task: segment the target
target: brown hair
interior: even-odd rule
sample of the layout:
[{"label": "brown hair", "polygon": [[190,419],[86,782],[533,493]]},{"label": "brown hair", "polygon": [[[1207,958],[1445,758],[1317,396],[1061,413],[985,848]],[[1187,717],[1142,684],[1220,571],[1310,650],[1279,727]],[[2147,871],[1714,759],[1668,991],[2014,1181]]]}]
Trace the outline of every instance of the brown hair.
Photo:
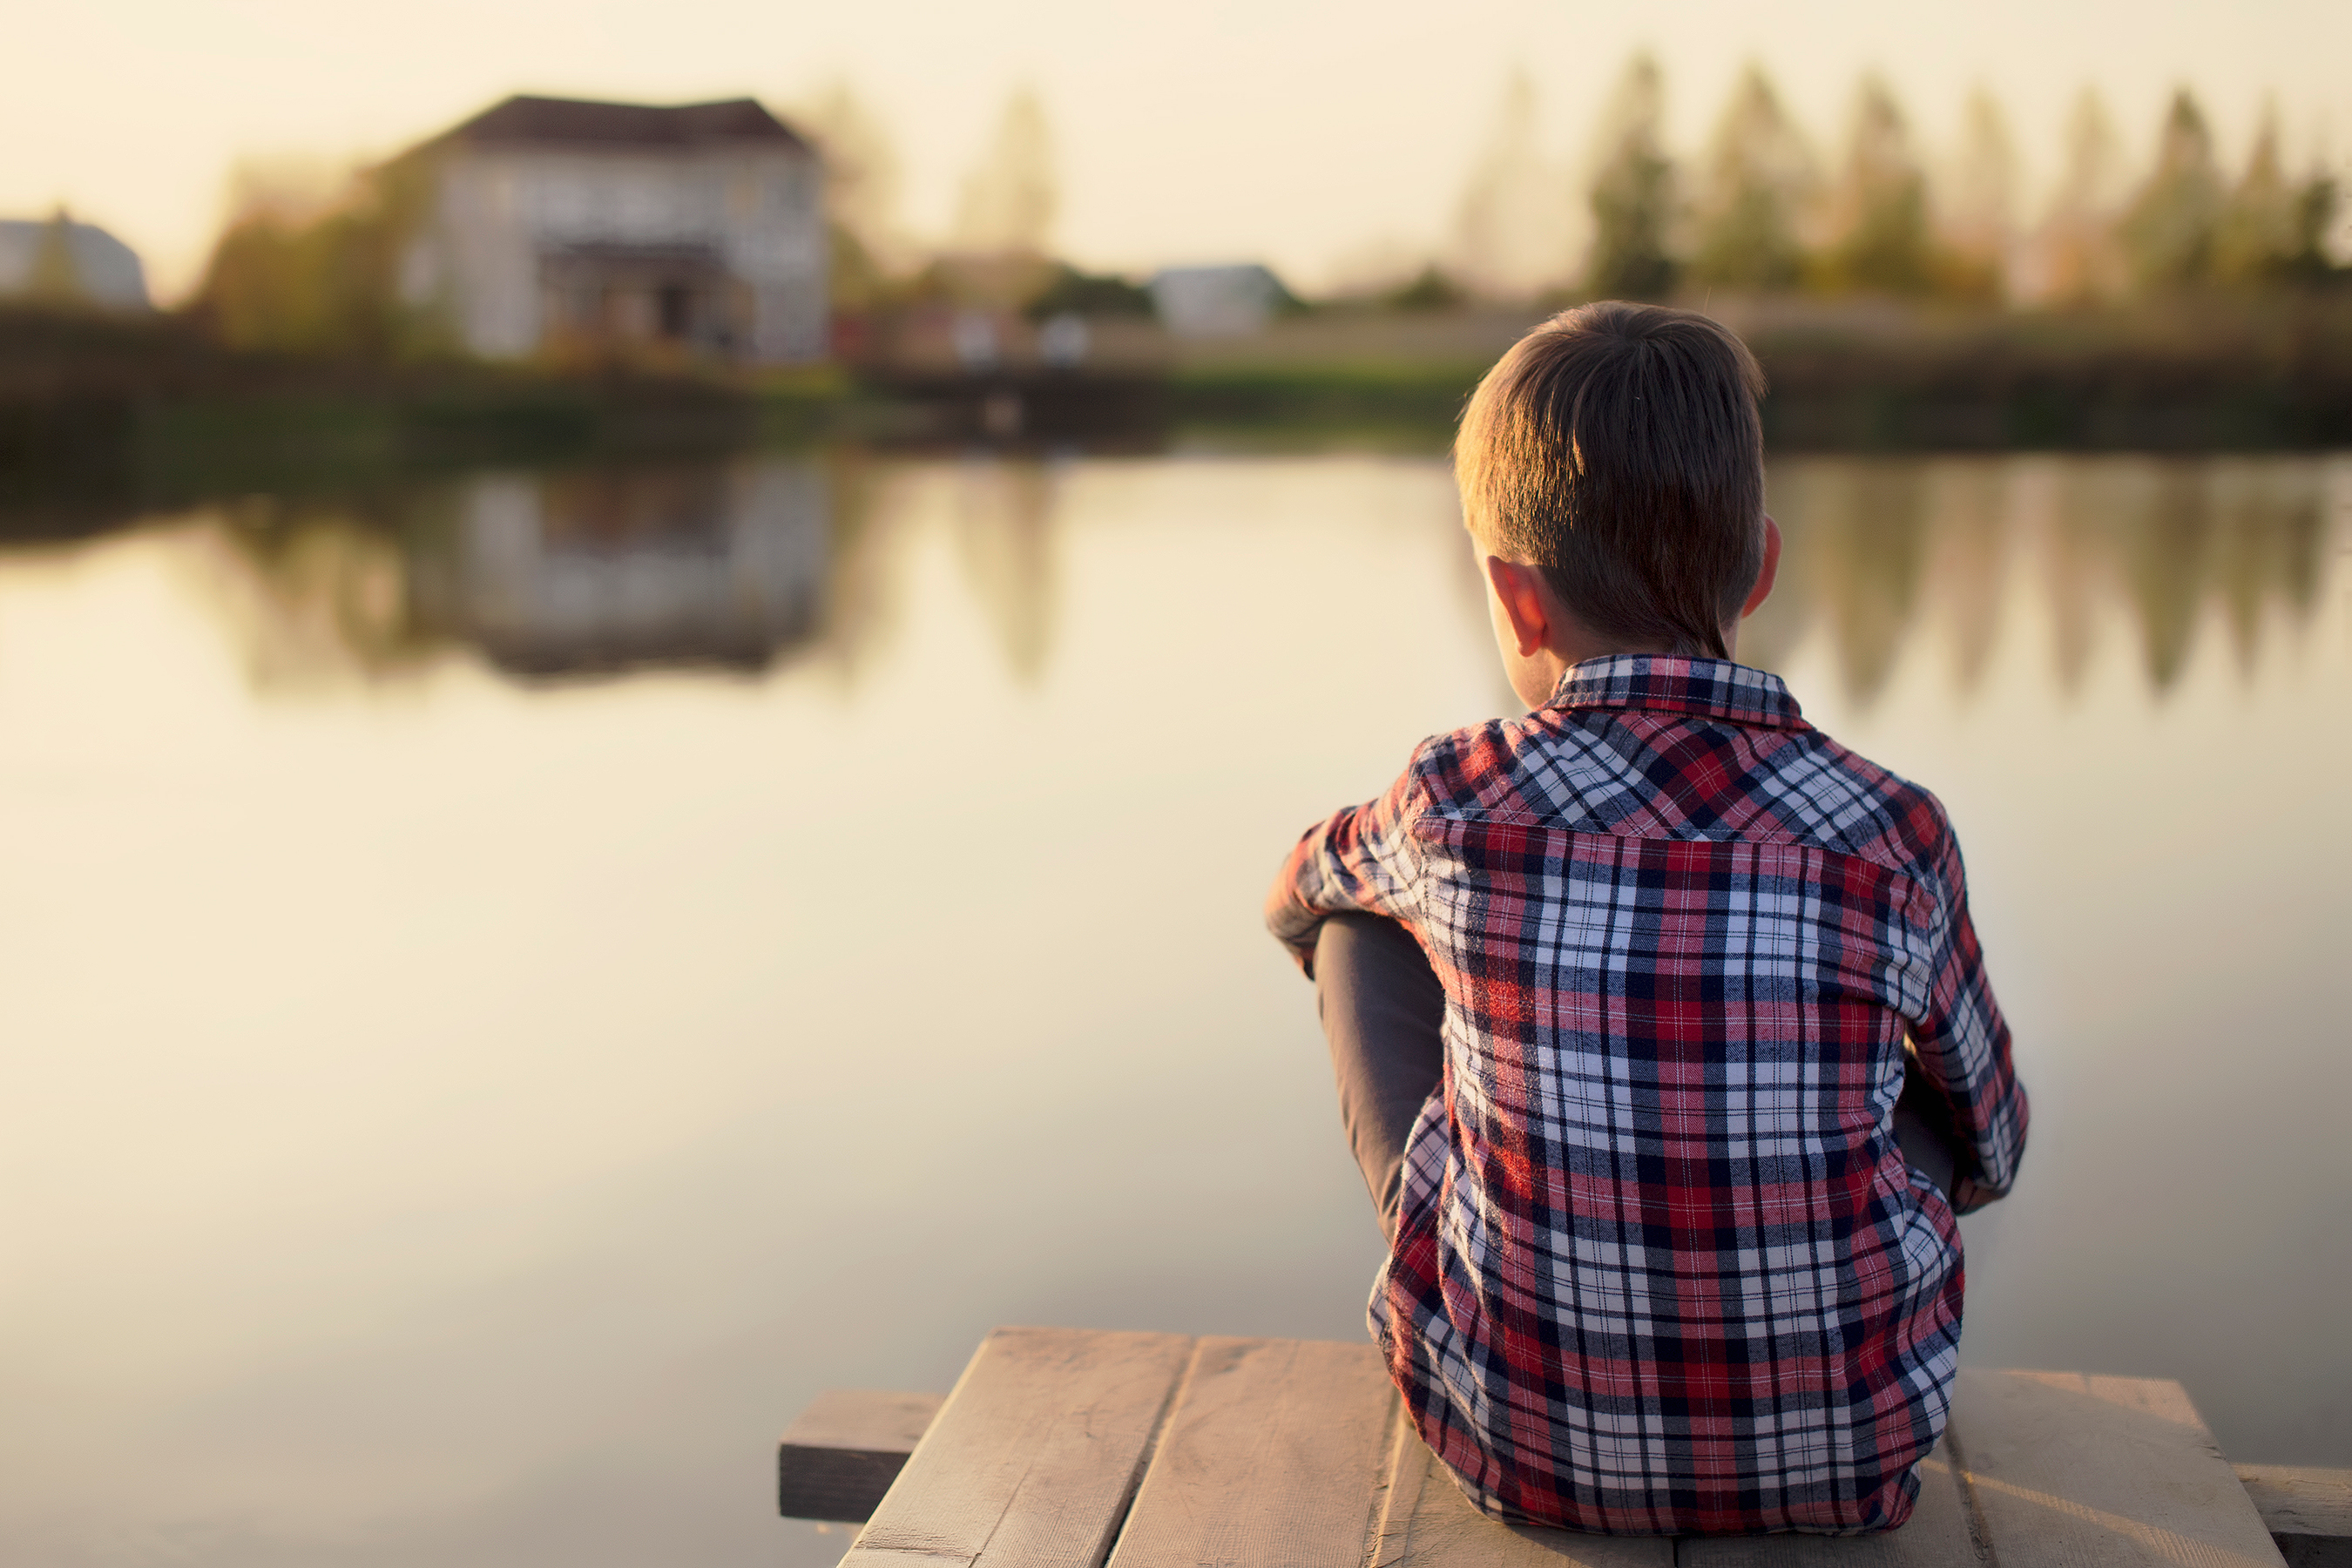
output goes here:
[{"label": "brown hair", "polygon": [[1483,542],[1538,564],[1568,608],[1598,633],[1690,656],[1727,657],[1721,627],[1735,619],[1763,567],[1763,474],[1759,400],[1766,384],[1754,356],[1727,327],[1694,311],[1603,300],[1564,311],[1527,333],[1484,378],[1467,404],[1454,447],[1457,480],[1467,516]]}]

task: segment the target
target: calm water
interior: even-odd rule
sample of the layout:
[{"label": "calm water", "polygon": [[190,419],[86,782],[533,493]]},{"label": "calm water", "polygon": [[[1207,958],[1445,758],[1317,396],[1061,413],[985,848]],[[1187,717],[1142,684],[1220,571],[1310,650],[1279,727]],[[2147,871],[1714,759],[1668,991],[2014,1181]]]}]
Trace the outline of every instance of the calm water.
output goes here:
[{"label": "calm water", "polygon": [[[0,558],[0,1534],[12,1562],[70,1565],[761,1564],[829,1562],[845,1540],[770,1516],[774,1434],[824,1385],[946,1386],[984,1329],[1002,1321],[1356,1337],[1378,1239],[1335,1121],[1309,993],[1257,924],[1264,884],[1308,819],[1385,785],[1419,737],[1506,707],[1444,468],[1420,460],[1197,458],[1060,463],[769,461],[728,468],[488,478],[345,509],[246,502]],[[1944,795],[1969,849],[1978,915],[2037,1114],[2019,1194],[1969,1222],[1970,1358],[2181,1378],[2234,1458],[2352,1464],[2347,943],[2352,936],[2352,459],[1784,462],[1770,477],[1790,564],[1743,652],[1787,675],[1818,723]]]}]

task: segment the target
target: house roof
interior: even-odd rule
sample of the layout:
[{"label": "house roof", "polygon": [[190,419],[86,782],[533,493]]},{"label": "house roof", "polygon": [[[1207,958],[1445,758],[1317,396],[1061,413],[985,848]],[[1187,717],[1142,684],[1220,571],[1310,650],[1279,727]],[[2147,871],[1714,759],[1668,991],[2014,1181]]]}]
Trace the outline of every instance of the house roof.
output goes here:
[{"label": "house roof", "polygon": [[807,142],[754,100],[745,99],[673,106],[615,103],[517,95],[503,101],[447,132],[446,140],[470,144],[595,146],[617,150],[656,148],[683,150],[729,142],[769,142],[806,150]]}]

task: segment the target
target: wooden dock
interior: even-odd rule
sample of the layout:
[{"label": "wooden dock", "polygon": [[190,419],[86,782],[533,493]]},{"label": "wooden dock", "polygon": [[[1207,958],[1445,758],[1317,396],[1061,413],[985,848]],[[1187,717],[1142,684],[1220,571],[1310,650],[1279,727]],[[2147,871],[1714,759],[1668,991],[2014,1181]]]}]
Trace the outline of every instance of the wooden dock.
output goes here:
[{"label": "wooden dock", "polygon": [[784,1437],[780,1468],[782,1510],[790,1516],[864,1521],[841,1568],[2279,1568],[2352,1565],[2352,1473],[2263,1468],[2232,1470],[2177,1383],[2066,1373],[1963,1370],[1946,1439],[1922,1466],[1919,1503],[1903,1530],[1872,1537],[1612,1538],[1499,1524],[1475,1511],[1413,1432],[1374,1352],[1368,1344],[1008,1327],[987,1337],[950,1396],[845,1392],[822,1397]]}]

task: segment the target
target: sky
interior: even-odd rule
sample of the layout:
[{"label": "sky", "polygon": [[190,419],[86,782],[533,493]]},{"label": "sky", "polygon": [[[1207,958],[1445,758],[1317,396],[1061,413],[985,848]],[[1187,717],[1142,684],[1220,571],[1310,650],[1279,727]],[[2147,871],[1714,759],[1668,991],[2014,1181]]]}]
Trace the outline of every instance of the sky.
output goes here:
[{"label": "sky", "polygon": [[1875,68],[1893,84],[1929,153],[1954,133],[1964,95],[1981,83],[2007,108],[2030,181],[2050,177],[2066,110],[2085,82],[2102,91],[2137,160],[2176,85],[2193,87],[2215,125],[2224,163],[2242,162],[2266,97],[2274,95],[2293,159],[2352,153],[2352,6],[2342,0],[2256,0],[2196,5],[2099,0],[1978,0],[1960,7],[1828,0],[1665,0],[1642,6],[1537,0],[1201,0],[1143,6],[1122,0],[871,0],[821,5],[800,0],[0,0],[0,216],[41,216],[61,204],[139,249],[160,297],[183,293],[198,275],[240,162],[343,162],[387,155],[515,91],[654,102],[753,95],[783,110],[845,79],[891,132],[906,182],[901,221],[917,237],[946,232],[959,186],[1016,89],[1038,92],[1053,132],[1061,195],[1058,248],[1087,266],[1131,270],[1180,261],[1260,258],[1311,289],[1380,258],[1441,246],[1513,72],[1525,69],[1540,91],[1546,143],[1566,160],[1579,153],[1607,90],[1634,50],[1651,49],[1665,69],[1673,143],[1696,150],[1745,61],[1760,60],[1818,142],[1833,142],[1860,72]]}]

